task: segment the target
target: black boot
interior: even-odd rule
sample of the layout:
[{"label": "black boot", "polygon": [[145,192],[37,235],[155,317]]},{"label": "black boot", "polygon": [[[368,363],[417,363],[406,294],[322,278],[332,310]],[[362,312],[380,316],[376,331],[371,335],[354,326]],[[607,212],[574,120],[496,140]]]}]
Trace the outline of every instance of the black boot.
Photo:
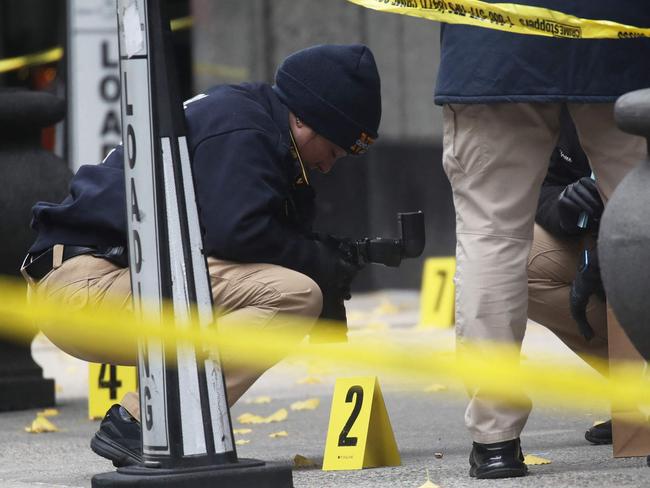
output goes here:
[{"label": "black boot", "polygon": [[484,444],[474,442],[469,460],[470,464],[470,476],[482,479],[491,479],[517,477],[525,476],[528,472],[520,445],[520,438],[496,443]]},{"label": "black boot", "polygon": [[608,421],[595,425],[585,432],[585,439],[593,444],[600,445],[612,444],[612,424],[610,419]]}]

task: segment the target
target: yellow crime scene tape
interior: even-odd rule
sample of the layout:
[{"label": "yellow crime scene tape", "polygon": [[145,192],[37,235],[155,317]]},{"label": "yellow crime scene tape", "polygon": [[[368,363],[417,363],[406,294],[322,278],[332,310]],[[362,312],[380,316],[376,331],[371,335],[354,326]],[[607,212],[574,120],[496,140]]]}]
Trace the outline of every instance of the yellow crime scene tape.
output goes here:
[{"label": "yellow crime scene tape", "polygon": [[445,23],[469,25],[520,34],[575,39],[622,39],[642,37],[650,37],[650,28],[630,26],[607,20],[584,19],[555,10],[512,3],[489,3],[479,0],[347,0],[350,2],[363,7],[384,12],[407,15]]},{"label": "yellow crime scene tape", "polygon": [[[462,24],[521,34],[572,39],[624,39],[644,37],[650,37],[650,28],[631,26],[607,20],[587,19],[581,18],[558,11],[543,8],[511,3],[489,3],[479,0],[457,0],[452,2],[445,0],[347,0],[352,3],[367,8],[384,12],[406,15],[445,23]],[[63,47],[56,47],[45,51],[17,57],[0,60],[0,73],[16,70],[26,67],[55,62],[63,58]],[[191,28],[193,24],[193,18],[189,16],[175,19],[170,22],[172,31],[176,31]]]},{"label": "yellow crime scene tape", "polygon": [[[477,344],[460,356],[449,350],[436,349],[434,344],[424,346],[421,340],[400,344],[394,338],[364,337],[362,341],[344,344],[305,344],[295,347],[295,339],[275,332],[246,333],[246,324],[220,335],[214,327],[201,328],[196,324],[177,326],[171,322],[161,323],[157,320],[141,319],[118,305],[108,314],[101,314],[89,307],[78,309],[53,302],[27,303],[24,284],[4,279],[0,281],[0,335],[16,340],[30,340],[34,325],[47,323],[56,326],[62,336],[66,336],[66,346],[104,353],[111,350],[115,356],[133,362],[132,352],[137,341],[143,338],[162,342],[169,356],[177,343],[192,343],[200,350],[219,350],[242,364],[269,364],[269,360],[289,355],[317,359],[336,366],[347,365],[354,371],[358,368],[372,369],[374,374],[396,375],[409,380],[457,379],[494,397],[516,405],[526,400],[519,394],[520,389],[535,395],[535,402],[550,406],[558,406],[575,410],[591,409],[598,403],[615,399],[618,407],[634,410],[637,406],[650,404],[650,384],[638,374],[638,365],[631,365],[632,371],[619,365],[616,377],[606,380],[586,367],[578,368],[560,360],[535,364],[528,361],[517,367],[518,350],[501,345],[485,343]],[[305,324],[299,317],[286,316],[287,323]]]},{"label": "yellow crime scene tape", "polygon": [[[0,73],[3,73],[18,70],[28,67],[57,62],[63,58],[64,50],[62,46],[57,47],[42,51],[26,55],[9,58],[0,59]],[[193,18],[189,16],[170,20],[170,27],[172,31],[177,31],[191,28],[193,24]]]},{"label": "yellow crime scene tape", "polygon": [[62,59],[64,51],[62,47],[57,47],[51,49],[27,55],[2,59],[0,61],[0,73],[2,73],[17,70],[30,66],[34,66],[56,62]]}]

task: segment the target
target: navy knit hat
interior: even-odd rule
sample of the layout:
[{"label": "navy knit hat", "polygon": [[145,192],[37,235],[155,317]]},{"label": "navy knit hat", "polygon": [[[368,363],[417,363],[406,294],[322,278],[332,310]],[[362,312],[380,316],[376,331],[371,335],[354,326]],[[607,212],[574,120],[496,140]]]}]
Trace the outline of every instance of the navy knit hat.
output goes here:
[{"label": "navy knit hat", "polygon": [[297,116],[316,132],[352,154],[363,154],[377,137],[381,114],[380,80],[374,58],[369,48],[363,45],[318,45],[297,52],[287,57],[277,70],[275,84],[273,88],[283,103]]}]

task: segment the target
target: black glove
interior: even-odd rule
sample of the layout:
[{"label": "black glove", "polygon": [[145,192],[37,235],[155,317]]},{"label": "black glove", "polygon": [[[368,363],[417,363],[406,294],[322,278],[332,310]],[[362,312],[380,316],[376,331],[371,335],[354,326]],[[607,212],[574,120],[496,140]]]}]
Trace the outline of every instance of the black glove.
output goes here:
[{"label": "black glove", "polygon": [[588,215],[589,219],[587,224],[587,228],[593,228],[593,224],[599,221],[603,211],[604,206],[595,184],[594,180],[588,177],[584,177],[579,180],[567,186],[559,196],[558,205],[558,209],[560,225],[564,231],[570,234],[578,234],[584,230],[577,226],[580,216],[584,211]]},{"label": "black glove", "polygon": [[589,300],[592,295],[596,295],[601,301],[605,302],[605,295],[600,272],[597,250],[595,247],[592,251],[585,250],[580,263],[576,277],[571,285],[570,298],[570,307],[571,315],[577,323],[580,332],[588,342],[594,337],[594,332],[588,321],[586,315],[586,310]]},{"label": "black glove", "polygon": [[350,289],[351,283],[362,266],[355,261],[352,246],[352,240],[345,238],[340,238],[329,235],[321,235],[317,236],[316,242],[319,244],[321,257],[321,267],[326,269],[324,282],[320,283],[322,291],[324,295],[337,296],[345,300],[351,299]]}]

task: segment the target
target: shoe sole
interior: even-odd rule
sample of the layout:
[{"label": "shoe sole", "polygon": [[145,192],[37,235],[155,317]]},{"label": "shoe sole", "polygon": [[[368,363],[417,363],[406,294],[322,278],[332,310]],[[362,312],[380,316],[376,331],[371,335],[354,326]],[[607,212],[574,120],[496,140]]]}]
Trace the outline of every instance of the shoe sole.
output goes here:
[{"label": "shoe sole", "polygon": [[501,468],[497,469],[492,469],[482,473],[477,473],[476,470],[470,469],[470,476],[479,479],[495,479],[506,478],[521,477],[526,476],[528,473],[527,467],[523,469],[519,468]]},{"label": "shoe sole", "polygon": [[591,436],[587,433],[585,433],[585,439],[589,442],[594,445],[607,445],[612,444],[612,438],[603,438],[593,437]]},{"label": "shoe sole", "polygon": [[142,463],[141,457],[135,455],[99,432],[97,432],[91,440],[90,444],[91,450],[100,456],[112,461],[115,467],[121,467],[134,465]]}]

